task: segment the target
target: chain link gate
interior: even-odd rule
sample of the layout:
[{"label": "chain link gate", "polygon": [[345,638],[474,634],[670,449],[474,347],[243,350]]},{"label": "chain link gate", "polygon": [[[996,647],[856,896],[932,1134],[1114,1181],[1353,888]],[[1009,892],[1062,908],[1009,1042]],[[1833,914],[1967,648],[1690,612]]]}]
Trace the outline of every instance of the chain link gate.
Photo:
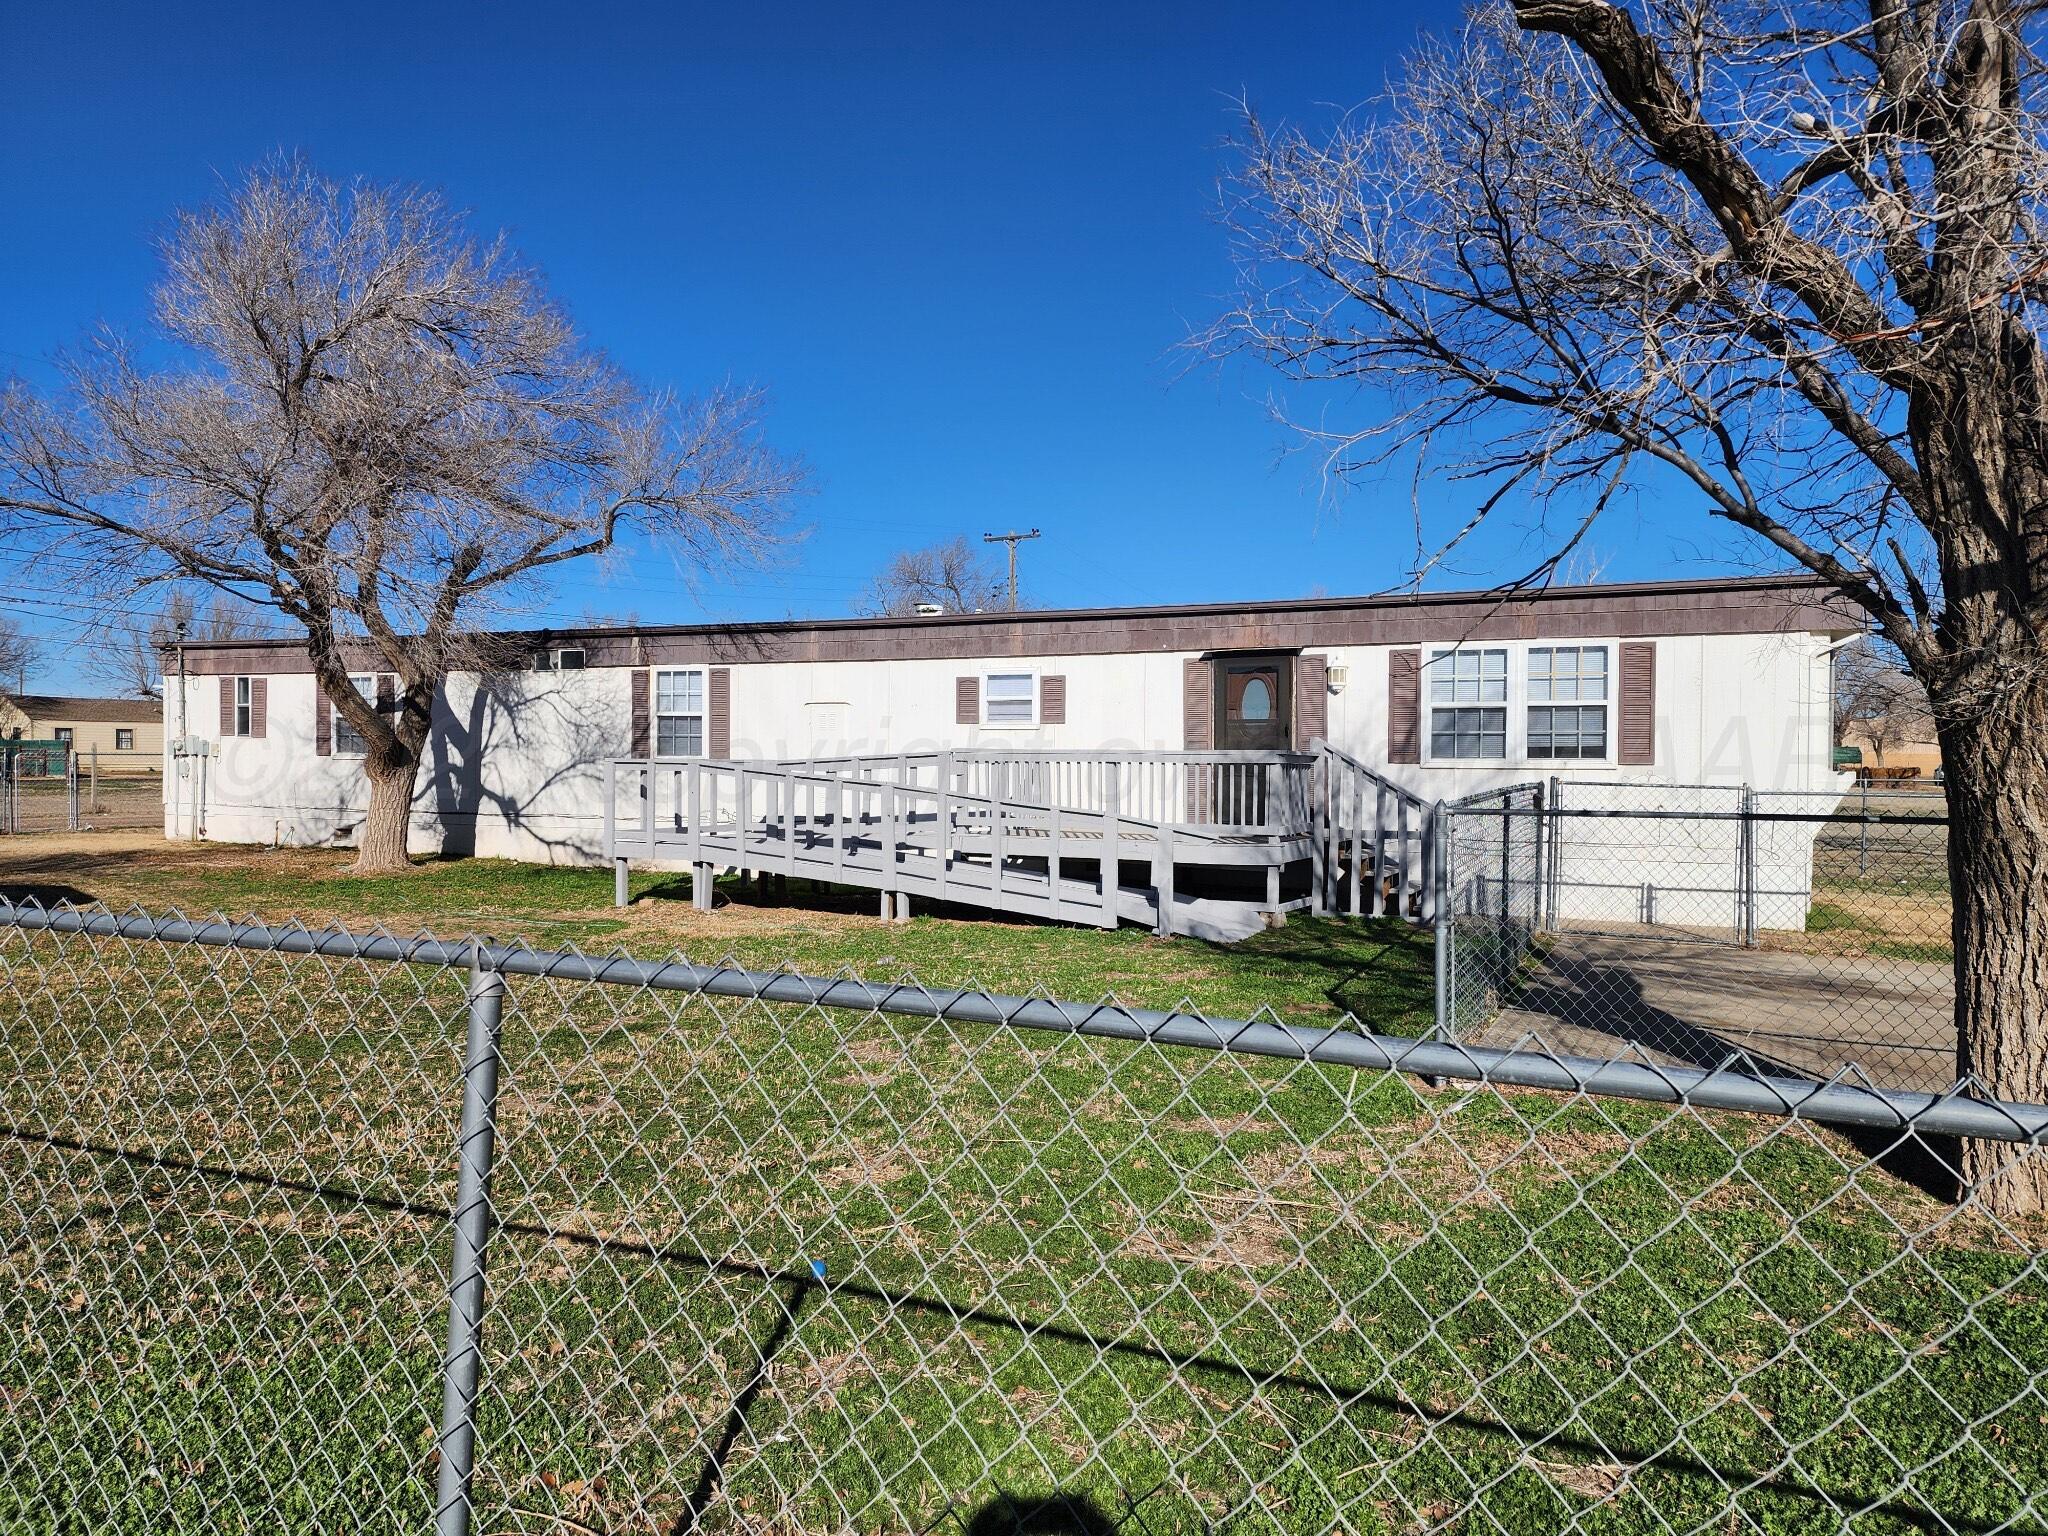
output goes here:
[{"label": "chain link gate", "polygon": [[[2000,1218],[1922,1187],[1961,1135],[2008,1144],[2015,1169],[2043,1157],[2048,1107],[1388,1038],[1383,1035],[669,962],[0,904],[0,1194],[16,1233],[0,1271],[0,1531],[95,1531],[1010,1531],[2038,1529],[2048,1509],[2048,1284],[2039,1222]],[[1515,920],[1535,857],[1509,839],[1502,921]]]}]

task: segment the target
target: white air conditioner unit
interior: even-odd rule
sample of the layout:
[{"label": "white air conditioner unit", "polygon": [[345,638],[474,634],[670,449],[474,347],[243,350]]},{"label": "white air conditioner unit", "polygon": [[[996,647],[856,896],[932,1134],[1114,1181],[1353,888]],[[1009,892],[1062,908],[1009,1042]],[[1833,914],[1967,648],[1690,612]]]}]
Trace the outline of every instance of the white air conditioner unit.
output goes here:
[{"label": "white air conditioner unit", "polygon": [[914,607],[914,613],[921,617],[931,617],[943,615],[946,611],[942,604],[925,602],[919,602]]}]

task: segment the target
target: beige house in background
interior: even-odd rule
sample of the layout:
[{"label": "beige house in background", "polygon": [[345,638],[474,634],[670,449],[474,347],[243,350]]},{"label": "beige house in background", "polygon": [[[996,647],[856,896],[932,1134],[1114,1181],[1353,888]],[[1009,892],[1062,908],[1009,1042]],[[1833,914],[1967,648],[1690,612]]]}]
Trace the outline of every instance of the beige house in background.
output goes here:
[{"label": "beige house in background", "polygon": [[160,774],[164,749],[162,703],[157,700],[0,694],[0,738],[68,742],[81,761],[96,757],[100,772],[112,774]]},{"label": "beige house in background", "polygon": [[1891,733],[1861,721],[1849,723],[1843,730],[1841,744],[1861,750],[1863,769],[1880,771],[1879,776],[1908,773],[1930,782],[1942,765],[1941,749],[1927,726],[1916,721],[1912,729]]}]

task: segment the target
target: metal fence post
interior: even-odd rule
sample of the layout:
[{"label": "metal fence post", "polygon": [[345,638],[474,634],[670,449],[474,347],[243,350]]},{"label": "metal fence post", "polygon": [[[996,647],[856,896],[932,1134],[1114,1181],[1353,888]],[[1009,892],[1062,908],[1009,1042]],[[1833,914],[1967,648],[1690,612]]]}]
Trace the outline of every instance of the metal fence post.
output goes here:
[{"label": "metal fence post", "polygon": [[458,1145],[459,1173],[449,1285],[449,1315],[436,1503],[436,1536],[468,1536],[471,1528],[471,1485],[476,1443],[475,1407],[479,1389],[485,1292],[485,1250],[491,1226],[490,1184],[495,1151],[495,1113],[499,1074],[499,1042],[505,986],[503,976],[482,964],[485,940],[473,954],[468,993],[468,1028],[462,1077],[463,1095]]},{"label": "metal fence post", "polygon": [[1454,842],[1454,822],[1443,801],[1437,800],[1431,818],[1436,848],[1432,874],[1435,891],[1434,961],[1435,977],[1435,1031],[1439,1039],[1451,1039],[1455,1015],[1451,947],[1453,942],[1450,898],[1450,871]]},{"label": "metal fence post", "polygon": [[1557,932],[1560,926],[1561,882],[1561,863],[1563,848],[1563,801],[1561,776],[1551,775],[1546,799],[1547,837],[1549,846],[1546,882],[1546,906],[1545,932]]},{"label": "metal fence post", "polygon": [[1756,793],[1746,783],[1741,790],[1742,839],[1741,844],[1741,905],[1742,921],[1741,940],[1745,947],[1758,947],[1756,816]]},{"label": "metal fence post", "polygon": [[75,832],[80,829],[79,780],[77,759],[74,753],[66,752],[67,830]]}]

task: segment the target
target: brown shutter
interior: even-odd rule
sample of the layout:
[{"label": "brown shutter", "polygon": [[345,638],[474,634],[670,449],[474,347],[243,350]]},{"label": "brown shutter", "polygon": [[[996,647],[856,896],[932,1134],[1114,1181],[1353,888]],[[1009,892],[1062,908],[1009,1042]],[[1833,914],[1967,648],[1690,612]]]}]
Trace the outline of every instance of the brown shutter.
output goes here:
[{"label": "brown shutter", "polygon": [[375,686],[377,713],[387,717],[387,724],[396,725],[388,718],[396,713],[396,703],[395,674],[381,673],[376,675]]},{"label": "brown shutter", "polygon": [[265,738],[267,725],[267,677],[256,677],[251,679],[250,690],[250,735],[255,738]]},{"label": "brown shutter", "polygon": [[975,725],[980,723],[980,679],[974,676],[958,676],[955,685],[955,723],[962,725]]},{"label": "brown shutter", "polygon": [[1389,653],[1387,762],[1395,764],[1420,764],[1420,650],[1397,650]]},{"label": "brown shutter", "polygon": [[1066,722],[1066,678],[1062,675],[1042,675],[1039,684],[1039,722],[1044,725],[1060,725]]},{"label": "brown shutter", "polygon": [[1656,649],[1654,641],[1627,641],[1620,644],[1617,743],[1617,762],[1623,765],[1648,766],[1655,761],[1656,671]]},{"label": "brown shutter", "polygon": [[731,757],[731,680],[729,668],[715,667],[708,671],[707,704],[707,737],[708,755],[716,760]]},{"label": "brown shutter", "polygon": [[1189,658],[1184,661],[1183,680],[1183,733],[1185,750],[1206,751],[1214,749],[1214,723],[1213,668],[1209,662],[1201,658]]},{"label": "brown shutter", "polygon": [[332,713],[329,698],[320,680],[315,677],[315,708],[314,739],[316,756],[332,756]]},{"label": "brown shutter", "polygon": [[1297,750],[1306,750],[1311,742],[1328,737],[1328,658],[1320,655],[1302,655],[1297,658],[1294,673],[1294,702],[1293,721],[1294,743]]},{"label": "brown shutter", "polygon": [[651,756],[651,719],[650,696],[652,685],[652,671],[645,669],[636,669],[629,676],[630,702],[630,730],[629,757],[645,759]]},{"label": "brown shutter", "polygon": [[219,680],[220,689],[219,704],[219,736],[224,740],[234,735],[235,713],[236,678],[231,675],[222,675]]}]

